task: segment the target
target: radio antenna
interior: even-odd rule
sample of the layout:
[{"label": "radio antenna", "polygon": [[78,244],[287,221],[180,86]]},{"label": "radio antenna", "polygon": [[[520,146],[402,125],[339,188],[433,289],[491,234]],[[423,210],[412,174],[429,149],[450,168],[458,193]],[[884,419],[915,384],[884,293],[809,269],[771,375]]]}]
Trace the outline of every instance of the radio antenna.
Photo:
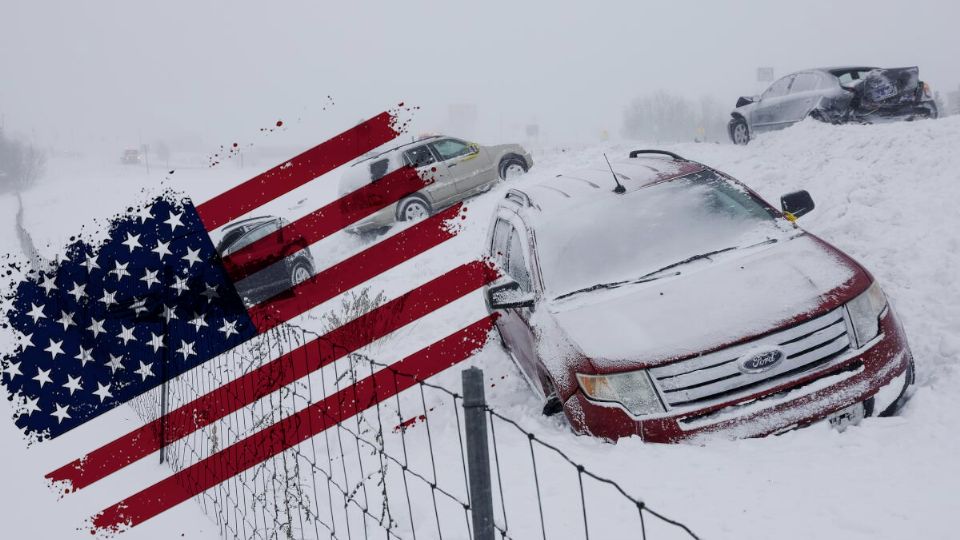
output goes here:
[{"label": "radio antenna", "polygon": [[626,189],[619,181],[616,174],[613,169],[611,163],[604,152],[603,155],[609,168],[615,182],[617,186],[613,190],[614,193],[621,194],[625,193]]}]

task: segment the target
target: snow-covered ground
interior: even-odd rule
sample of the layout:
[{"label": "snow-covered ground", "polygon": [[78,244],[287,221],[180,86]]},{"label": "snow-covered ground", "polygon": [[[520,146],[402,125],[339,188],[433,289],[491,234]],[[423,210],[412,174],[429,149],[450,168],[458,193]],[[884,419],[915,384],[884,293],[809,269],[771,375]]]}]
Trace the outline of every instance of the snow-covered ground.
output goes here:
[{"label": "snow-covered ground", "polygon": [[[711,538],[956,538],[960,533],[959,507],[960,453],[960,369],[960,292],[955,285],[960,273],[960,218],[953,209],[960,192],[960,116],[937,121],[868,126],[829,126],[809,122],[762,137],[745,147],[704,144],[671,145],[664,148],[713,166],[747,183],[775,205],[781,194],[801,188],[810,191],[818,207],[799,223],[862,262],[882,284],[904,325],[918,365],[918,389],[899,418],[867,419],[863,424],[840,435],[823,424],[765,440],[714,441],[706,446],[660,446],[626,439],[613,446],[567,435],[562,427],[543,420],[544,431],[557,430],[552,439],[592,468],[610,475],[660,509]],[[519,397],[522,383],[494,387],[492,399],[513,416],[534,415],[537,405]],[[537,157],[543,169],[594,159],[599,149]],[[501,363],[493,354],[483,362],[490,373]],[[643,145],[616,146],[621,153]]]},{"label": "snow-covered ground", "polygon": [[[918,364],[916,392],[899,418],[871,419],[841,434],[822,425],[765,439],[668,446],[623,439],[615,445],[572,435],[562,419],[541,417],[540,405],[496,342],[489,345],[470,362],[485,369],[491,406],[565,451],[590,470],[613,479],[654,508],[685,523],[706,538],[766,539],[771,538],[955,538],[959,533],[960,426],[956,413],[960,408],[960,291],[953,285],[960,273],[960,219],[954,209],[960,190],[960,118],[873,126],[831,126],[810,122],[758,138],[748,146],[689,144],[659,146],[732,174],[775,204],[783,192],[807,188],[818,206],[801,224],[861,261],[881,283],[903,322]],[[180,189],[200,201],[257,172],[232,166],[152,171],[99,162],[60,159],[52,162],[47,179],[24,195],[25,225],[42,254],[49,257],[85,224],[121,211],[142,197],[140,190],[161,184]],[[101,435],[25,449],[8,420],[2,420],[0,460],[25,465],[6,469],[3,482],[23,489],[0,489],[0,515],[26,523],[20,536],[64,538],[98,508],[83,491],[60,502],[43,484],[42,474],[90,449]],[[492,209],[507,187],[502,185],[469,203],[462,234],[419,259],[401,265],[371,286],[391,297],[435,274],[480,256]],[[393,360],[483,315],[483,303],[476,293],[403,331],[404,346],[384,340],[367,351],[381,361]],[[652,144],[618,144],[537,152],[532,175],[545,178],[593,162]],[[217,528],[201,518],[196,504],[187,503],[125,534],[129,537],[213,537]],[[256,212],[297,217],[336,197],[337,170]],[[99,503],[111,504],[131,490],[167,474],[151,456],[96,493]],[[357,239],[338,233],[311,248],[321,267],[364,247]],[[21,253],[14,229],[15,198],[0,197],[0,252]],[[107,435],[137,426],[137,419],[129,408],[122,407],[94,422]],[[336,298],[303,317],[300,324],[318,326],[322,312],[337,309]],[[459,388],[459,370],[451,370],[436,379],[448,388]],[[506,451],[529,452],[523,440],[504,443]]]}]

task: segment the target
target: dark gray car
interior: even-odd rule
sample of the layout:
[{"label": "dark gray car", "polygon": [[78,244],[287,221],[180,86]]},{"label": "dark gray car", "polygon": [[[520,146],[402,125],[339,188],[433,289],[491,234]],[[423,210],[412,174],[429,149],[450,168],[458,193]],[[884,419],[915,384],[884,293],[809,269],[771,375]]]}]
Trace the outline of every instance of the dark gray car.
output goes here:
[{"label": "dark gray car", "polygon": [[[236,287],[238,294],[249,304],[255,304],[288,290],[294,285],[312,277],[315,267],[313,258],[309,249],[302,241],[285,244],[282,233],[278,239],[277,252],[284,254],[285,258],[237,282]],[[227,256],[254,242],[278,230],[289,223],[286,219],[270,216],[262,216],[242,220],[229,224],[224,228],[222,237],[216,248],[220,256]]]},{"label": "dark gray car", "polygon": [[811,69],[790,74],[774,82],[760,96],[740,97],[728,126],[730,138],[736,144],[745,144],[756,134],[786,127],[808,118],[834,123],[860,122],[869,123],[887,120],[909,120],[921,118],[937,118],[938,112],[928,85],[919,80],[918,67],[884,69],[860,66]]}]

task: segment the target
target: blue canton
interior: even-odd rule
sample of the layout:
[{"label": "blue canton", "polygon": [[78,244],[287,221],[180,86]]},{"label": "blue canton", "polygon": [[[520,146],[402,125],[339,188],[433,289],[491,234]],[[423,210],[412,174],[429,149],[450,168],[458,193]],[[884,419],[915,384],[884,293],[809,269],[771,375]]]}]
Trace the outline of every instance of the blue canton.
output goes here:
[{"label": "blue canton", "polygon": [[217,253],[191,202],[159,197],[110,221],[109,239],[99,245],[77,241],[67,248],[64,259],[51,270],[32,274],[17,285],[7,319],[21,337],[17,351],[3,359],[0,380],[17,404],[16,424],[33,439],[56,437],[253,337],[257,332],[221,264]]}]

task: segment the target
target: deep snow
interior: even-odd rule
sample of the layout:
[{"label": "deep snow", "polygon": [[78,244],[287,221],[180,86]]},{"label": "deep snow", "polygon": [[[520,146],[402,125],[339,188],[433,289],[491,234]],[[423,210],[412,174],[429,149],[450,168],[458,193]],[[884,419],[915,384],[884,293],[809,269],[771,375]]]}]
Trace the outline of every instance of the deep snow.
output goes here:
[{"label": "deep snow", "polygon": [[[541,417],[540,404],[495,341],[470,362],[482,367],[491,383],[487,394],[492,405],[600,474],[616,479],[625,489],[667,515],[679,519],[707,538],[952,538],[958,534],[960,427],[955,411],[960,410],[960,293],[953,283],[960,274],[960,220],[953,209],[960,194],[960,116],[941,120],[871,126],[831,126],[808,122],[759,138],[746,147],[691,143],[662,147],[732,174],[775,204],[783,192],[809,189],[818,207],[799,223],[862,262],[881,283],[903,322],[917,361],[919,385],[900,418],[871,419],[841,434],[822,424],[768,439],[732,441],[716,440],[703,445],[659,446],[626,439],[615,445],[572,435],[562,419]],[[56,159],[46,180],[24,195],[26,225],[42,253],[49,258],[83,223],[121,211],[137,199],[140,188],[161,182],[182,189],[199,200],[249,176],[254,171],[227,166],[154,172],[150,177],[138,170],[111,164]],[[25,485],[24,490],[0,490],[0,511],[7,519],[26,519],[21,534],[61,538],[100,503],[111,504],[132,487],[165,475],[152,456],[98,492],[76,494],[61,502],[43,486],[42,473],[94,447],[90,439],[24,450],[10,423],[1,432],[3,462],[30,464],[7,472],[4,479]],[[392,297],[425,277],[481,255],[491,210],[507,186],[501,186],[469,203],[462,234],[419,261],[412,261],[388,273],[374,288]],[[381,362],[396,358],[483,314],[482,300],[476,293],[437,315],[403,330],[404,345],[386,340],[369,349]],[[537,151],[532,176],[547,178],[596,163],[601,152],[624,156],[630,149],[659,146],[634,143]],[[297,217],[335,197],[339,170],[271,205],[267,212]],[[153,538],[167,527],[196,536],[194,524],[213,536],[217,528],[197,518],[198,506],[187,503],[124,536]],[[321,267],[364,246],[342,233],[312,247]],[[13,230],[16,200],[6,196],[0,200],[6,215],[0,250],[17,254],[20,248]],[[122,407],[97,423],[103,431],[134,428],[137,421],[129,408]],[[300,324],[318,326],[322,312],[337,309],[332,300],[301,319]],[[459,388],[459,370],[451,370],[436,379],[449,388]],[[527,451],[524,440],[503,442],[518,454]],[[451,434],[449,424],[434,435]],[[57,512],[58,521],[43,518]]]},{"label": "deep snow", "polygon": [[[637,440],[621,440],[616,446],[568,436],[561,423],[540,419],[541,429],[593,469],[609,474],[656,506],[710,538],[956,538],[960,524],[954,511],[960,506],[958,453],[960,441],[956,411],[960,409],[960,294],[955,283],[960,274],[960,220],[953,209],[960,192],[960,116],[940,120],[871,126],[831,126],[808,122],[758,138],[745,147],[694,143],[665,146],[668,150],[713,166],[743,181],[776,206],[782,193],[807,188],[818,207],[799,221],[803,227],[829,241],[864,264],[884,288],[905,327],[918,367],[917,391],[899,418],[871,419],[841,434],[823,425],[760,440],[714,441],[703,447],[649,445]],[[511,415],[535,418],[536,404],[518,396],[521,384],[494,387],[492,399]],[[538,159],[543,168],[591,159],[596,148]],[[483,361],[492,376],[501,362],[492,354]],[[611,155],[645,145],[630,144],[607,149]]]}]

